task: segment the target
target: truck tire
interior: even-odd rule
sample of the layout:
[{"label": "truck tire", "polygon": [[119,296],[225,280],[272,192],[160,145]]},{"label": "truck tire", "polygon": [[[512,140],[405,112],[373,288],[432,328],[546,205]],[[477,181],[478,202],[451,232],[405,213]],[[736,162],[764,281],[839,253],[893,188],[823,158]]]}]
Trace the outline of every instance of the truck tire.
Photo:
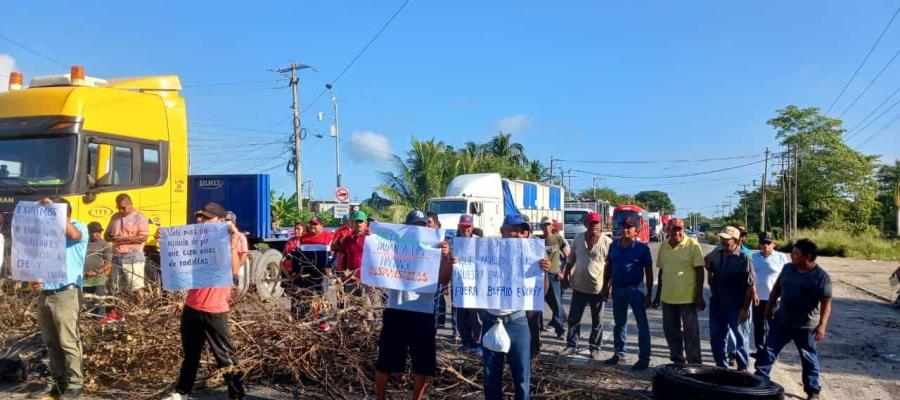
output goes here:
[{"label": "truck tire", "polygon": [[255,250],[251,250],[248,254],[247,259],[241,267],[234,281],[234,285],[235,297],[239,299],[245,295],[249,290],[254,279],[255,275],[254,276],[253,266],[256,260],[262,256],[262,252]]},{"label": "truck tire", "polygon": [[283,295],[284,289],[281,283],[282,279],[284,279],[282,263],[282,253],[273,249],[268,249],[253,263],[254,282],[256,285],[257,293],[261,298],[266,299],[278,298]]},{"label": "truck tire", "polygon": [[758,376],[717,367],[698,365],[683,365],[668,364],[658,366],[655,371],[652,384],[652,390],[653,398],[657,400],[682,399],[725,400],[741,400],[758,399],[762,400],[777,399],[784,399],[784,390],[781,386],[766,379]]}]

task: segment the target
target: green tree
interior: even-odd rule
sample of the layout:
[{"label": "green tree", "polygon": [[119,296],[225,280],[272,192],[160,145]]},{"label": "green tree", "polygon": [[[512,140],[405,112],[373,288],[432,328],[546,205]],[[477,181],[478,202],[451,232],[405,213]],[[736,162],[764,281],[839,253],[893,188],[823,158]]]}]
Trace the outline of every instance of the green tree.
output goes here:
[{"label": "green tree", "polygon": [[676,209],[668,194],[665,192],[652,190],[650,191],[641,191],[634,196],[635,200],[644,204],[645,204],[649,211],[657,211],[663,214],[674,214]]},{"label": "green tree", "polygon": [[880,212],[876,214],[873,223],[880,227],[881,231],[886,234],[891,234],[898,235],[898,230],[900,230],[900,160],[895,160],[893,165],[887,164],[880,167],[877,174],[878,187],[879,187],[877,199],[880,206]]},{"label": "green tree", "polygon": [[394,170],[380,172],[383,183],[377,188],[392,204],[385,210],[387,215],[382,215],[386,220],[399,221],[410,211],[414,209],[424,210],[428,199],[441,196],[452,178],[457,175],[464,163],[452,149],[433,139],[426,141],[412,140],[411,148],[406,154],[406,160],[395,155],[393,160]]},{"label": "green tree", "polygon": [[863,231],[872,228],[869,224],[875,208],[876,184],[873,172],[878,156],[867,156],[849,147],[841,138],[845,132],[841,120],[822,115],[817,107],[802,108],[792,105],[777,111],[778,116],[766,122],[776,130],[776,136],[786,148],[796,148],[800,159],[798,170],[798,226],[803,227],[823,227]]},{"label": "green tree", "polygon": [[518,143],[512,142],[511,134],[500,132],[492,140],[486,143],[484,148],[486,152],[498,157],[512,162],[519,165],[524,165],[529,162],[525,152],[524,146]]}]

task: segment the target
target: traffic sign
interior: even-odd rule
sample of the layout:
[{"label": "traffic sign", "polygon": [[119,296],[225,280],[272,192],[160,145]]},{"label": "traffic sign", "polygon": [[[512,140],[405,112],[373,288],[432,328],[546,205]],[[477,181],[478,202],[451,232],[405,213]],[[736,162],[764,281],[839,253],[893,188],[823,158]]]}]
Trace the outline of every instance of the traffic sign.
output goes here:
[{"label": "traffic sign", "polygon": [[339,202],[348,202],[350,198],[350,192],[348,188],[344,187],[340,187],[336,189],[335,194],[335,199]]},{"label": "traffic sign", "polygon": [[350,203],[337,203],[333,208],[333,216],[337,219],[341,218],[345,215],[350,214]]}]

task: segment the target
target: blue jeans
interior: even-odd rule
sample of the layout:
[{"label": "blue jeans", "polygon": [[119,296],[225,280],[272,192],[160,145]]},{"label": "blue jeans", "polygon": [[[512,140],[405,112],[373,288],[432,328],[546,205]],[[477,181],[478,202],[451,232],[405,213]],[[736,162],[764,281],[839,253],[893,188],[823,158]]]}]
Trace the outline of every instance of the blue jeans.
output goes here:
[{"label": "blue jeans", "polygon": [[629,287],[614,287],[612,292],[614,321],[614,341],[615,355],[621,357],[625,357],[625,347],[627,339],[627,321],[628,307],[631,307],[638,329],[639,361],[650,361],[650,336],[649,327],[644,304],[645,293],[636,286]]},{"label": "blue jeans", "polygon": [[[750,316],[744,323],[740,324],[739,328],[744,336],[746,345],[749,347],[749,342],[751,337],[751,333],[753,326],[753,307],[751,307]],[[735,354],[737,350],[736,341],[736,337],[730,330],[727,335],[727,340],[726,351],[726,355]]]},{"label": "blue jeans", "polygon": [[567,335],[567,347],[573,348],[577,348],[577,343],[580,337],[582,316],[586,306],[589,306],[591,317],[591,329],[589,339],[589,345],[591,350],[599,350],[602,340],[602,327],[601,314],[603,307],[603,303],[598,293],[584,293],[573,289],[569,313],[569,329]]},{"label": "blue jeans", "polygon": [[770,330],[766,339],[764,352],[757,352],[757,359],[755,365],[757,375],[768,378],[776,358],[787,343],[793,341],[800,354],[802,370],[802,380],[805,393],[818,392],[822,389],[819,380],[819,364],[815,339],[815,333],[813,329],[788,327],[778,322],[772,322],[769,326]]},{"label": "blue jeans", "polygon": [[749,354],[747,349],[749,337],[749,329],[745,329],[739,322],[739,318],[740,310],[730,310],[726,309],[714,298],[710,300],[709,309],[709,327],[711,351],[716,365],[720,367],[727,367],[726,358],[727,336],[729,332],[734,335],[735,341],[735,351],[737,355],[736,361],[738,369],[747,369],[749,361]]},{"label": "blue jeans", "polygon": [[487,312],[483,313],[483,330],[486,334],[497,322],[498,318],[503,318],[504,327],[511,340],[511,346],[508,353],[494,352],[484,347],[483,351],[484,371],[485,375],[484,384],[485,400],[503,400],[502,384],[504,364],[508,359],[514,383],[516,400],[530,400],[531,351],[531,338],[528,321],[525,312],[520,311],[506,317],[497,317]]},{"label": "blue jeans", "polygon": [[549,325],[554,328],[557,334],[561,334],[565,332],[564,324],[565,318],[565,314],[562,302],[560,283],[557,274],[549,273],[549,289],[544,297],[552,312],[552,317]]}]

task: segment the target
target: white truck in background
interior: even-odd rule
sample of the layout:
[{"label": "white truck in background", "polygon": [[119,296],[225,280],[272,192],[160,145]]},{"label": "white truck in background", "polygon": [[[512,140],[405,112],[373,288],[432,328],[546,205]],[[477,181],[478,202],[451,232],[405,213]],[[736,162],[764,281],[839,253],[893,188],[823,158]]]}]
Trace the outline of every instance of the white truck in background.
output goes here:
[{"label": "white truck in background", "polygon": [[568,241],[573,241],[576,235],[586,231],[584,223],[587,216],[590,212],[595,212],[601,215],[602,223],[602,230],[605,232],[611,232],[611,222],[612,208],[609,201],[603,200],[578,200],[565,202],[564,222],[564,236]]},{"label": "white truck in background", "polygon": [[502,178],[498,173],[482,173],[456,176],[448,185],[443,197],[429,199],[427,210],[437,213],[442,226],[450,234],[454,234],[460,216],[464,214],[472,214],[474,218],[474,226],[482,230],[485,237],[499,237],[504,216],[516,210],[527,217],[531,223],[535,234],[540,232],[540,219],[545,216],[559,221],[563,221],[564,205],[564,191],[562,187],[545,183],[514,180]]}]

